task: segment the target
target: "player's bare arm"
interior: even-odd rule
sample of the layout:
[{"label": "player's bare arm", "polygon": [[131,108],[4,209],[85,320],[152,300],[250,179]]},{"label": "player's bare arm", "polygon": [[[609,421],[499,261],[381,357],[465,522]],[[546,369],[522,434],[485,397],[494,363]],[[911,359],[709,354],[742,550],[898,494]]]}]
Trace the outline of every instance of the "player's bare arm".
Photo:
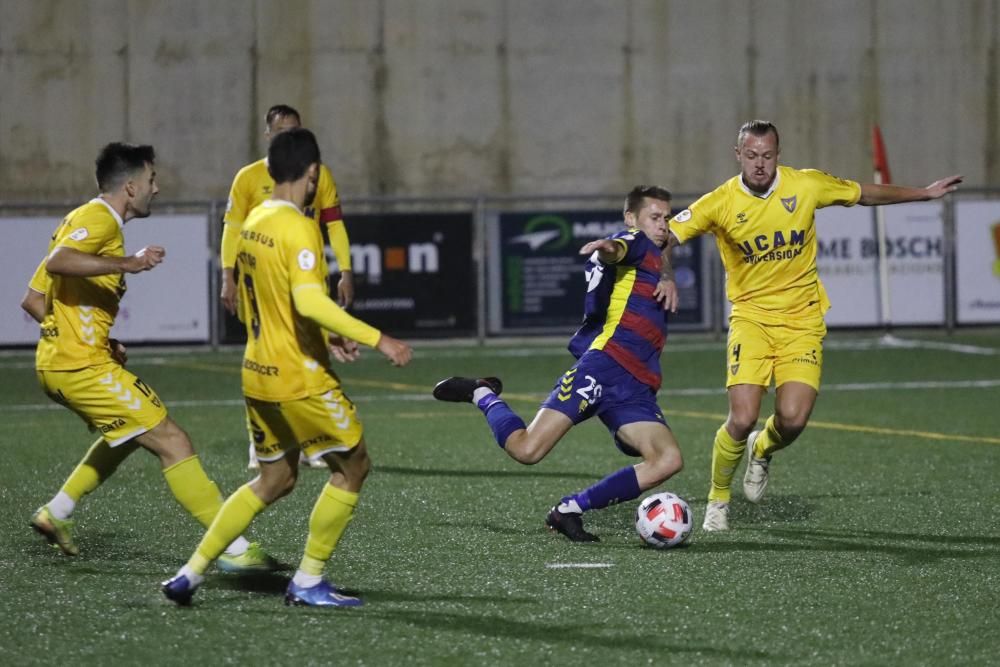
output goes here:
[{"label": "player's bare arm", "polygon": [[44,318],[46,313],[45,294],[28,287],[21,303],[21,308],[31,316],[36,322],[41,323]]},{"label": "player's bare arm", "polygon": [[382,333],[376,348],[380,352],[389,359],[392,365],[399,367],[407,365],[412,357],[412,349],[404,342]]},{"label": "player's bare arm", "polygon": [[119,273],[128,273],[132,274],[150,270],[162,262],[165,256],[165,248],[158,246],[146,246],[131,256],[121,257],[95,255],[64,246],[60,246],[53,250],[46,262],[46,270],[52,274],[68,276],[86,277]]},{"label": "player's bare arm", "polygon": [[337,286],[338,296],[338,301],[341,306],[345,308],[349,307],[353,303],[354,293],[354,287],[353,274],[352,270],[342,270],[340,279]]},{"label": "player's bare arm", "polygon": [[910,187],[887,184],[861,184],[861,196],[858,203],[867,206],[893,204],[938,199],[957,190],[959,185],[963,180],[963,175],[954,175],[938,180],[923,188]]},{"label": "player's bare arm", "polygon": [[236,301],[237,291],[235,279],[235,271],[233,267],[223,267],[221,274],[221,282],[220,299],[224,307],[230,314],[235,315],[236,311]]},{"label": "player's bare arm", "polygon": [[672,262],[672,255],[673,247],[679,243],[673,233],[668,233],[667,243],[662,252],[662,262],[659,280],[653,294],[654,299],[666,310],[676,314],[678,306],[679,299]]},{"label": "player's bare arm", "polygon": [[626,247],[622,244],[610,239],[600,239],[586,244],[580,249],[579,254],[584,255],[590,255],[596,251],[599,258],[604,264],[614,264],[620,261],[624,256],[626,252]]}]

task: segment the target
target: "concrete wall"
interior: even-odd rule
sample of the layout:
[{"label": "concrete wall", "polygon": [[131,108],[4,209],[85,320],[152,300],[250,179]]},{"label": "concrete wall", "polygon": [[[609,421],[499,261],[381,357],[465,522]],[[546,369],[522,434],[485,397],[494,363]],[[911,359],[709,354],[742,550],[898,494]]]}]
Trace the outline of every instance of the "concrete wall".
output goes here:
[{"label": "concrete wall", "polygon": [[1000,0],[547,0],[0,0],[0,201],[74,200],[93,193],[92,160],[103,142],[121,139],[155,144],[163,199],[223,198],[237,168],[263,154],[262,115],[273,102],[295,105],[317,135],[345,199],[376,194],[409,195],[568,193],[620,193],[637,182],[660,182],[678,192],[702,192],[735,173],[731,149],[739,122],[752,116],[772,119],[781,129],[784,163],[817,167],[846,177],[870,180],[870,125],[881,122],[895,181],[921,185],[943,175],[962,171],[971,185],[1000,186]]}]

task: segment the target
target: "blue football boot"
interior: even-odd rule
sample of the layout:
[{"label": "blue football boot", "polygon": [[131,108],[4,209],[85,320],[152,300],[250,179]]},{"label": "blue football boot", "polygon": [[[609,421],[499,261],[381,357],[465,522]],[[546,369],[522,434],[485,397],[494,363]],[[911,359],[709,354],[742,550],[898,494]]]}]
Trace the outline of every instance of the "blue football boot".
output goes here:
[{"label": "blue football boot", "polygon": [[294,581],[290,582],[286,590],[285,605],[348,607],[355,607],[363,605],[363,601],[359,598],[339,593],[335,587],[324,579],[317,585],[310,587],[303,587],[296,585]]},{"label": "blue football boot", "polygon": [[161,583],[161,588],[162,592],[168,599],[181,606],[189,606],[193,596],[198,586],[193,586],[186,576],[182,575],[178,575],[168,580]]}]

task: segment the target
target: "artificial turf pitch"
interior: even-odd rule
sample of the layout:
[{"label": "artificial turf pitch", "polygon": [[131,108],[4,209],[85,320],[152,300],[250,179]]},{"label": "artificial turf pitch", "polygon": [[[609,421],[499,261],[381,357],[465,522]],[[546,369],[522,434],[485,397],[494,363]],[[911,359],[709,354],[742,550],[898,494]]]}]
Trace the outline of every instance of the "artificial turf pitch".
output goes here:
[{"label": "artificial turf pitch", "polygon": [[[697,529],[685,547],[662,552],[643,547],[632,528],[637,500],[587,515],[586,526],[603,541],[581,546],[545,531],[542,519],[552,503],[628,463],[596,420],[574,429],[540,465],[522,467],[500,452],[475,407],[430,401],[432,384],[449,374],[500,375],[511,406],[527,418],[572,359],[555,344],[420,347],[410,367],[394,370],[373,351],[341,372],[344,385],[359,407],[374,465],[355,517],[327,570],[331,579],[366,599],[361,610],[288,609],[281,601],[289,573],[251,577],[211,574],[191,608],[176,608],[161,596],[158,583],[177,571],[203,532],[172,500],[153,457],[140,451],[79,507],[75,516],[80,556],[68,559],[49,547],[27,527],[31,513],[53,495],[92,439],[76,416],[48,401],[37,387],[29,353],[0,357],[3,463],[0,469],[0,664],[466,664],[893,665],[990,664],[996,660],[1000,596],[1000,527],[996,481],[1000,448],[1000,336],[988,329],[951,336],[919,332],[901,336],[919,345],[879,347],[877,335],[831,334],[825,354],[824,387],[809,427],[795,446],[775,456],[769,492],[759,507],[743,501],[738,470],[729,533],[701,532],[713,433],[725,417],[723,342],[674,335],[666,346],[661,404],[682,446],[686,468],[663,486],[689,500]],[[238,352],[133,349],[129,367],[162,396],[175,419],[189,432],[207,470],[227,495],[248,479]],[[249,534],[283,562],[299,562],[309,512],[326,475],[304,468],[295,492],[257,518]]]}]

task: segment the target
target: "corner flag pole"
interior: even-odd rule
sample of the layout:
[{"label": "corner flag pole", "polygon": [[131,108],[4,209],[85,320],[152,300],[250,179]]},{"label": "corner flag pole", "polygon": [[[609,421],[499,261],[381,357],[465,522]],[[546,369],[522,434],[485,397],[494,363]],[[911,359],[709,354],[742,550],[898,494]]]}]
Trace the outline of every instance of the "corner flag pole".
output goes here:
[{"label": "corner flag pole", "polygon": [[[888,257],[884,206],[875,206],[874,211],[877,238],[880,299],[880,313],[882,325],[886,328],[887,332],[891,330],[892,320],[889,285]],[[884,144],[879,126],[875,124],[872,133],[874,180],[875,184],[892,183]]]}]

